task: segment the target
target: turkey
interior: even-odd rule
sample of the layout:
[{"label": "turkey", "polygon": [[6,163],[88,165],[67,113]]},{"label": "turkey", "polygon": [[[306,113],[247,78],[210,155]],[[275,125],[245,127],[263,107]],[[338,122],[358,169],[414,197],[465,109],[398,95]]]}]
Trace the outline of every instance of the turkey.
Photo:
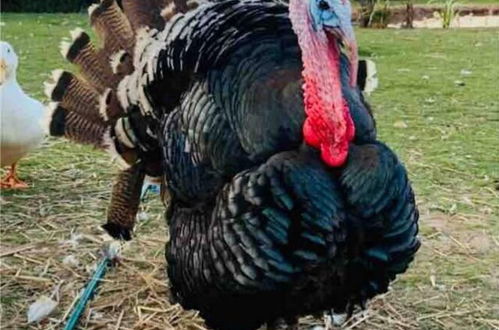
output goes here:
[{"label": "turkey", "polygon": [[198,3],[123,0],[121,6],[110,0],[106,0],[90,8],[91,23],[104,42],[102,48],[97,48],[84,31],[73,32],[73,43],[63,45],[63,56],[81,68],[82,78],[66,72],[56,75],[47,93],[57,103],[52,106],[49,133],[107,150],[125,166],[115,185],[106,229],[113,237],[130,239],[144,176],[163,177],[162,194],[169,197],[166,216],[170,239],[165,249],[172,296],[185,308],[199,310],[207,325],[216,329],[251,329],[283,319],[292,325],[299,316],[332,310],[336,313],[351,312],[376,295],[387,291],[390,281],[407,269],[420,245],[418,237],[418,215],[413,192],[404,167],[390,148],[377,139],[375,124],[370,109],[357,85],[357,47],[350,19],[351,9],[348,0],[291,0],[289,6],[268,0],[228,0]]}]

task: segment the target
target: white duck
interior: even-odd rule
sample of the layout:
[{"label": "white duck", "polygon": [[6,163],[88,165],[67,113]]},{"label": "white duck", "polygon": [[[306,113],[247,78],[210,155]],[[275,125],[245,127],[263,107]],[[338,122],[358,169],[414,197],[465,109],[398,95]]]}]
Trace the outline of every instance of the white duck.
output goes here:
[{"label": "white duck", "polygon": [[18,64],[18,58],[12,46],[6,42],[0,41],[0,98],[1,106],[0,111],[1,115],[0,124],[1,128],[0,133],[0,161],[2,168],[6,166],[10,166],[9,172],[1,181],[1,188],[24,188],[28,185],[17,178],[16,171],[16,166],[18,161],[29,152],[38,146],[43,139],[45,134],[42,124],[44,113],[44,106],[39,102],[29,97],[21,88],[16,79],[16,72]]}]

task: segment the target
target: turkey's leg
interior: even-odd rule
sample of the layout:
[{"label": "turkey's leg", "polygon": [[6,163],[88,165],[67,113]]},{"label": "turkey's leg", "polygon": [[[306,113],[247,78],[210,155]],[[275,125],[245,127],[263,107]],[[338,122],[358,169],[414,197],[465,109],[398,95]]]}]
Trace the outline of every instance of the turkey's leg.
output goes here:
[{"label": "turkey's leg", "polygon": [[25,182],[21,181],[17,176],[17,171],[16,173],[17,165],[17,161],[16,163],[12,164],[9,170],[9,171],[5,177],[1,179],[0,186],[1,188],[12,189],[18,189],[27,188],[28,186]]}]

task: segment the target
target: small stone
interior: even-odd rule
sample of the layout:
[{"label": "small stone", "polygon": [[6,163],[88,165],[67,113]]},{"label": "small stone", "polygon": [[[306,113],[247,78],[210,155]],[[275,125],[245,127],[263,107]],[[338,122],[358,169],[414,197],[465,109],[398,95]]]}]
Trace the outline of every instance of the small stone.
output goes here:
[{"label": "small stone", "polygon": [[472,71],[466,69],[462,69],[460,72],[460,74],[464,76],[468,76],[472,74]]},{"label": "small stone", "polygon": [[402,129],[408,128],[407,122],[406,124],[404,121],[398,121],[396,122],[392,125],[396,128],[404,128]]},{"label": "small stone", "polygon": [[92,310],[90,314],[90,318],[93,320],[100,320],[104,319],[105,315],[103,313]]},{"label": "small stone", "polygon": [[436,287],[436,279],[435,275],[431,275],[430,278],[430,280],[432,287]]},{"label": "small stone", "polygon": [[77,258],[73,255],[69,255],[65,257],[62,262],[63,262],[64,265],[72,267],[77,267],[79,266],[79,262]]},{"label": "small stone", "polygon": [[137,218],[138,221],[141,222],[149,220],[149,214],[147,212],[143,211],[142,211],[138,213]]}]

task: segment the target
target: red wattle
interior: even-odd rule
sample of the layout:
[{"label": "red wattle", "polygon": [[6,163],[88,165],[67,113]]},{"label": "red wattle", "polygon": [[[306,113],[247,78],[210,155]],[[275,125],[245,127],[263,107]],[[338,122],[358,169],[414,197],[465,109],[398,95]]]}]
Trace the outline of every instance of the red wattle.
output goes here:
[{"label": "red wattle", "polygon": [[320,150],[322,159],[328,166],[335,167],[342,166],[346,160],[348,153],[349,142],[353,140],[355,133],[355,127],[349,111],[347,102],[341,97],[339,102],[325,103],[319,96],[319,89],[314,78],[305,76],[304,95],[304,100],[305,110],[307,117],[303,125],[304,140],[309,145]]},{"label": "red wattle", "polygon": [[[314,29],[308,8],[308,1],[292,0],[289,7],[291,23],[297,36],[302,53],[304,86],[303,87],[306,118],[302,128],[305,142],[320,151],[322,160],[329,166],[338,167],[343,165],[348,155],[349,144],[355,136],[355,128],[346,102],[342,93],[340,59],[340,51],[337,38],[330,38],[326,31]],[[350,60],[354,59],[356,55],[356,45],[352,36],[350,45],[354,51],[351,55]],[[355,65],[351,69],[352,78],[356,70]]]},{"label": "red wattle", "polygon": [[324,162],[329,166],[334,167],[339,167],[343,165],[347,159],[349,142],[343,141],[339,144],[334,145],[330,145],[325,144],[321,145],[321,157]]},{"label": "red wattle", "polygon": [[321,142],[319,136],[314,132],[313,125],[310,121],[310,118],[306,118],[306,119],[303,126],[303,132],[306,143],[316,148],[320,148],[321,144]]}]

